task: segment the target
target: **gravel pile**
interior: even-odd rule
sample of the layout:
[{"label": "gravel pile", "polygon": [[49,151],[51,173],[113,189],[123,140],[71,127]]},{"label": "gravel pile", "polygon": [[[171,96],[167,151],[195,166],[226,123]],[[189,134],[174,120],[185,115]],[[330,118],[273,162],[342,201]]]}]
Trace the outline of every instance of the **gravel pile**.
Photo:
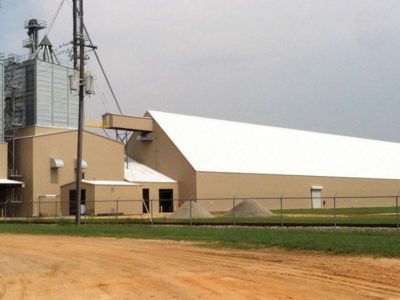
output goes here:
[{"label": "gravel pile", "polygon": [[[176,210],[170,217],[172,219],[189,219],[190,217],[190,201],[186,201],[183,205]],[[213,218],[214,216],[209,212],[198,204],[196,202],[192,201],[192,218],[197,218],[195,219],[204,218]]]},{"label": "gravel pile", "polygon": [[255,200],[244,200],[238,204],[228,212],[224,216],[231,217],[235,216],[238,217],[265,217],[273,215],[270,211],[261,205]]}]

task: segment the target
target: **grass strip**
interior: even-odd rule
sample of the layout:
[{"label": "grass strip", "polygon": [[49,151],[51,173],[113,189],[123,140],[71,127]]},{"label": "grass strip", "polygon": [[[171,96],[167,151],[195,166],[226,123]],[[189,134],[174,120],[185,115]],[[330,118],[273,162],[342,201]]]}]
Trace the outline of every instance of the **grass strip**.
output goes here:
[{"label": "grass strip", "polygon": [[[396,214],[396,207],[394,206],[392,207],[362,207],[340,208],[336,208],[336,214],[349,215],[377,214]],[[321,209],[284,209],[283,212],[285,214],[302,214],[323,215],[334,215],[334,208],[323,208]],[[280,214],[280,210],[272,210],[272,212],[276,214]]]},{"label": "grass strip", "polygon": [[[266,218],[260,217],[238,217],[235,219],[232,217],[221,217],[202,219],[193,219],[192,224],[219,224],[224,225],[236,223],[237,224],[276,224],[281,222],[281,219],[279,215],[274,215]],[[395,215],[379,216],[368,216],[359,214],[361,215],[344,216],[339,214],[336,220],[338,225],[355,224],[384,224],[397,225],[397,219]],[[327,224],[334,225],[334,216],[322,216],[316,215],[300,216],[288,214],[283,215],[283,223],[285,224],[289,223],[306,224]],[[83,218],[81,223],[92,224],[138,224],[147,225],[151,223],[149,219],[145,219],[125,217],[122,216],[117,219],[115,217],[101,218]],[[65,225],[74,223],[74,218],[31,218],[27,219],[8,219],[7,224],[56,224]],[[153,224],[190,224],[190,219],[153,218]]]},{"label": "grass strip", "polygon": [[363,255],[370,255],[378,257],[400,257],[400,231],[393,230],[389,231],[324,231],[289,229],[278,229],[230,227],[201,227],[167,226],[123,225],[83,225],[79,226],[71,225],[40,225],[18,224],[6,224],[0,226],[0,233],[12,233],[62,235],[126,238],[143,239],[162,239],[201,242],[210,247],[221,247],[247,249],[256,249],[276,247],[291,250],[318,251],[340,254]]}]

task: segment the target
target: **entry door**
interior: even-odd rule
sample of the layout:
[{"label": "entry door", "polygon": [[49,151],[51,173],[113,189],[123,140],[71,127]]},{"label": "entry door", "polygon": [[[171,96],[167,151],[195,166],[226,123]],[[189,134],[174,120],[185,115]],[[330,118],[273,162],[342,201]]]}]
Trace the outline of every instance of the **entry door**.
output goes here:
[{"label": "entry door", "polygon": [[160,189],[159,192],[159,211],[164,213],[173,212],[173,190],[171,189]]},{"label": "entry door", "polygon": [[319,189],[313,189],[311,190],[312,204],[312,208],[321,208],[321,190]]},{"label": "entry door", "polygon": [[[77,203],[76,194],[76,190],[70,190],[69,193],[69,214],[72,215],[76,215],[76,207]],[[84,214],[84,210],[82,210],[82,206],[85,207],[86,201],[86,191],[87,190],[83,189],[81,191],[81,214]]]},{"label": "entry door", "polygon": [[142,192],[143,201],[142,210],[143,213],[147,213],[150,212],[150,208],[149,193],[149,189],[143,189]]}]

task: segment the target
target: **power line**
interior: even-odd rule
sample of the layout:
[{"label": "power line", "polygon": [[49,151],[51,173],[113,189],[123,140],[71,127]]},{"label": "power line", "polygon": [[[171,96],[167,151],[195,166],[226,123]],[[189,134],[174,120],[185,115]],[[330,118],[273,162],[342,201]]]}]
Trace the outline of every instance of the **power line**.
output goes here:
[{"label": "power line", "polygon": [[[118,110],[120,114],[123,114],[121,107],[114,91],[111,84],[109,79],[98,54],[96,49],[91,39],[85,24],[83,22],[83,27],[86,35],[95,55],[97,61],[99,65],[103,75],[109,88],[115,102],[117,106]],[[77,7],[77,9],[79,13],[79,9]],[[69,2],[68,2],[69,4],[71,3]]]},{"label": "power line", "polygon": [[49,35],[50,32],[60,12],[65,2],[65,0],[62,0],[55,14],[56,15],[54,15],[49,27],[48,28],[46,35]]},{"label": "power line", "polygon": [[[116,96],[110,82],[103,66],[101,62],[96,49],[94,48],[93,47],[93,51],[100,67],[104,77],[110,90],[116,104],[118,108],[120,114],[123,114],[122,110],[120,106]],[[85,25],[84,23],[83,26],[87,37],[91,45],[93,46],[93,44],[89,34]]]},{"label": "power line", "polygon": [[111,112],[110,107],[109,108],[107,100],[104,94],[104,92],[102,92],[101,95],[103,97],[100,97],[102,101],[104,107],[106,111],[107,112]]}]

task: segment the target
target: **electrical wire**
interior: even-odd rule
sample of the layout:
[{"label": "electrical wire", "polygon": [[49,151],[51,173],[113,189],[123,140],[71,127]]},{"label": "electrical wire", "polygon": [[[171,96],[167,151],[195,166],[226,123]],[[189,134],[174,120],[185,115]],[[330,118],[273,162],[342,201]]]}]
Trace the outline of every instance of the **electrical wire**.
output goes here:
[{"label": "electrical wire", "polygon": [[[91,39],[86,26],[83,22],[83,24],[84,30],[86,34],[86,35],[95,55],[97,61],[100,67],[100,68],[112,95],[115,103],[117,107],[120,114],[123,114],[121,107],[114,91],[111,84],[109,79],[98,54],[96,48],[94,48],[94,45]],[[70,7],[71,5],[70,0],[69,3]],[[78,12],[79,14],[79,10],[77,8]]]},{"label": "electrical wire", "polygon": [[62,0],[55,14],[56,15],[54,15],[49,27],[48,28],[46,35],[48,36],[58,16],[65,2],[65,0]]},{"label": "electrical wire", "polygon": [[[112,95],[117,106],[120,114],[123,114],[122,110],[115,94],[108,77],[103,66],[96,49],[94,47],[93,50],[98,63],[105,79]],[[93,45],[93,44],[89,34],[85,25],[84,23],[83,25],[84,29],[87,37],[91,45],[92,47]]]},{"label": "electrical wire", "polygon": [[[107,112],[111,112],[110,106],[109,106],[107,98],[105,95],[104,89],[99,87],[102,90],[97,93],[97,98],[95,99],[100,99],[103,107],[106,113]],[[92,60],[88,60],[87,62],[89,70],[94,68],[92,67],[94,67],[91,61]]]},{"label": "electrical wire", "polygon": [[109,108],[107,100],[103,91],[101,95],[102,96],[101,99],[104,107],[107,112],[111,112],[110,107]]},{"label": "electrical wire", "polygon": [[[93,43],[91,39],[88,31],[85,24],[83,22],[82,25],[85,32],[87,38],[94,53],[103,75],[105,79],[109,89],[112,95],[116,105],[120,114],[123,114],[122,110],[115,93],[113,89],[109,79],[98,54],[96,48]],[[125,134],[126,139],[127,141],[129,135],[127,130]],[[103,127],[103,130],[108,137],[110,137],[109,136],[105,129]],[[71,6],[70,0],[68,3]],[[78,12],[79,14],[79,10],[77,8]]]}]

